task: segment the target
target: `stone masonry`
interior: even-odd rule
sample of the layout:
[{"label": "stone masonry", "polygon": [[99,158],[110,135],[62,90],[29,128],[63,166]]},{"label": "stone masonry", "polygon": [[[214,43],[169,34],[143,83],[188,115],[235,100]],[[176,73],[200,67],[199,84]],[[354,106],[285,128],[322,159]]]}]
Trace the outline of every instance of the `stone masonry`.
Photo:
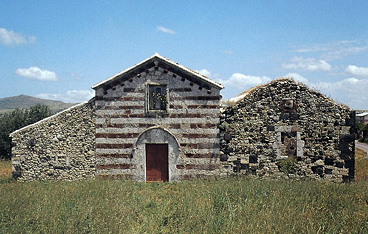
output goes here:
[{"label": "stone masonry", "polygon": [[[76,180],[96,178],[119,178],[140,181],[146,181],[158,172],[165,176],[161,181],[179,181],[192,178],[233,175],[253,175],[259,177],[288,178],[309,178],[340,182],[354,180],[354,142],[355,114],[347,107],[337,103],[304,85],[289,79],[279,79],[244,92],[234,101],[220,108],[222,85],[159,55],[156,54],[142,62],[94,86],[96,96],[88,102],[77,105],[50,117],[11,133],[13,146],[12,151],[13,176],[20,181],[43,180]],[[163,153],[167,164],[164,168],[167,172],[151,167]],[[159,148],[161,152],[152,154]]]},{"label": "stone masonry", "polygon": [[225,109],[221,117],[221,127],[223,139],[221,143],[221,160],[228,173],[252,174],[263,177],[287,177],[296,178],[304,177],[318,179],[324,179],[339,182],[354,179],[354,113],[347,107],[336,103],[319,93],[310,89],[304,85],[296,83],[289,79],[281,79],[253,89],[243,94],[244,98]]},{"label": "stone masonry", "polygon": [[[219,131],[218,127],[220,112],[220,91],[223,86],[205,79],[199,74],[186,68],[180,67],[163,57],[156,55],[131,69],[124,72],[101,84],[94,87],[96,91],[96,161],[97,175],[101,177],[126,178],[145,182],[146,171],[145,144],[168,144],[169,149],[169,181],[178,181],[194,177],[220,174],[219,155]],[[151,86],[160,86],[165,88],[164,110],[149,110],[149,91]]]},{"label": "stone masonry", "polygon": [[43,180],[76,180],[93,178],[95,175],[95,138],[94,99],[89,102],[77,105],[50,117],[16,131],[11,134],[13,146],[12,151],[12,157],[13,177],[20,181]]}]

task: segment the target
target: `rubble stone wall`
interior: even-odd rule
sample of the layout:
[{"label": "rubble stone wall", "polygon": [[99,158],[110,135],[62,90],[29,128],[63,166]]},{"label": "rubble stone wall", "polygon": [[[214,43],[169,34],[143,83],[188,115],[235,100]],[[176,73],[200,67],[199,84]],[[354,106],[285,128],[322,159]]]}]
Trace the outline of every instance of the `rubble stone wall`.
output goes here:
[{"label": "rubble stone wall", "polygon": [[95,127],[94,106],[93,99],[88,103],[83,103],[68,109],[64,111],[14,132],[11,136],[13,145],[12,152],[12,158],[13,176],[20,181],[45,180],[76,180],[92,178],[95,176]]},{"label": "rubble stone wall", "polygon": [[318,179],[324,179],[339,182],[354,179],[354,128],[355,124],[354,113],[347,107],[336,103],[319,93],[288,79],[274,81],[266,85],[255,88],[245,95],[244,99],[226,109],[222,114],[220,127],[222,136],[221,147],[221,161],[228,174],[248,174],[265,177],[284,177],[297,178],[304,177]]}]

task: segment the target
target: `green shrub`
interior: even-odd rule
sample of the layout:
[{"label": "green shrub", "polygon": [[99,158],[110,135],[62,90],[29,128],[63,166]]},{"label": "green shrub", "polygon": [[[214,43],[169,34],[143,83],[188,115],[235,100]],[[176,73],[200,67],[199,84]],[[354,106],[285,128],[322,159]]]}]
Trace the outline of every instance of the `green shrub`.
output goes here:
[{"label": "green shrub", "polygon": [[39,104],[36,105],[29,108],[29,110],[17,109],[9,113],[6,113],[4,116],[0,117],[0,159],[4,159],[9,160],[11,157],[11,140],[9,136],[10,133],[25,126],[36,122],[51,115],[51,112],[48,106]]},{"label": "green shrub", "polygon": [[279,162],[279,167],[280,171],[284,172],[286,174],[292,174],[296,172],[297,164],[297,159],[294,157],[289,157],[286,159],[284,159]]}]

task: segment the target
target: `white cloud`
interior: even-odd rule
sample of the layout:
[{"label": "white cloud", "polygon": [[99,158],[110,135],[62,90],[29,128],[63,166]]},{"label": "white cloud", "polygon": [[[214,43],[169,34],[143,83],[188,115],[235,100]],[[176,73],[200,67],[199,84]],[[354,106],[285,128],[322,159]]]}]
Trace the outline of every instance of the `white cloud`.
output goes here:
[{"label": "white cloud", "polygon": [[366,94],[366,90],[368,90],[368,79],[359,79],[352,77],[337,81],[325,82],[327,81],[317,82],[312,82],[308,79],[296,73],[288,73],[285,77],[292,77],[296,81],[302,82],[307,85],[311,88],[317,90],[327,96],[332,98],[337,101],[348,105],[352,108],[363,108],[368,109],[368,97]]},{"label": "white cloud", "polygon": [[296,49],[295,52],[302,53],[320,53],[319,57],[325,60],[329,60],[340,59],[342,58],[350,55],[359,53],[368,49],[368,45],[367,42],[358,41],[350,40],[343,40],[341,41],[340,41],[329,43]]},{"label": "white cloud", "polygon": [[320,45],[316,45],[295,50],[295,52],[304,53],[313,52],[330,51],[338,49],[347,48],[351,47],[352,44],[356,44],[357,42],[358,41],[348,40],[343,40],[341,41],[333,42]]},{"label": "white cloud", "polygon": [[365,77],[368,77],[368,68],[366,67],[358,67],[353,65],[349,65],[345,70],[347,72],[353,75]]},{"label": "white cloud", "polygon": [[156,26],[157,30],[158,30],[164,33],[170,34],[174,35],[172,34],[176,34],[176,32],[168,28],[161,26]]},{"label": "white cloud", "polygon": [[282,64],[282,67],[288,69],[298,69],[312,71],[322,70],[325,71],[330,71],[332,67],[330,64],[323,60],[318,60],[314,58],[310,58],[294,57],[289,64]]},{"label": "white cloud", "polygon": [[206,69],[202,69],[198,71],[197,72],[207,77],[211,77],[211,72]]},{"label": "white cloud", "polygon": [[0,44],[7,45],[5,46],[17,45],[34,43],[36,39],[36,37],[32,36],[25,36],[19,33],[15,33],[14,31],[8,31],[8,30],[4,28],[0,28]]},{"label": "white cloud", "polygon": [[343,48],[335,50],[332,50],[321,56],[327,60],[340,59],[347,56],[348,56],[352,54],[357,54],[368,49],[368,46],[363,46],[359,47],[353,47]]},{"label": "white cloud", "polygon": [[58,78],[55,72],[47,70],[43,70],[37,67],[31,67],[29,68],[19,68],[15,70],[15,74],[31,79],[42,81],[57,81],[58,79]]},{"label": "white cloud", "polygon": [[45,99],[56,100],[65,102],[70,103],[78,103],[86,101],[90,99],[94,96],[94,91],[86,90],[71,90],[69,91],[68,91],[64,94],[50,94],[44,93],[36,95],[36,97]]},{"label": "white cloud", "polygon": [[356,109],[368,109],[368,95],[366,94],[368,89],[368,79],[358,79],[354,77],[347,78],[342,80],[326,82],[327,81],[317,82],[312,82],[308,79],[296,73],[288,73],[285,77],[292,77],[295,81],[299,81],[307,85],[311,88],[320,92],[336,101],[347,105],[351,108]]},{"label": "white cloud", "polygon": [[340,81],[332,82],[319,82],[311,85],[312,88],[314,88],[338,101],[347,105],[351,108],[356,109],[368,109],[368,98],[367,94],[368,86],[368,79],[359,79],[352,77],[354,78],[348,78]]},{"label": "white cloud", "polygon": [[368,95],[366,94],[368,89],[368,79],[359,79],[352,77],[337,81],[325,82],[327,81],[317,82],[312,82],[308,79],[296,73],[288,73],[285,77],[292,77],[296,81],[302,82],[307,85],[311,88],[317,90],[327,96],[333,99],[338,102],[343,103],[354,109],[368,109]]},{"label": "white cloud", "polygon": [[312,87],[326,92],[327,94],[335,91],[343,89],[343,90],[347,91],[351,90],[351,87],[357,84],[360,80],[359,80],[355,78],[348,78],[346,79],[334,82],[318,82],[310,85],[312,86]]},{"label": "white cloud", "polygon": [[[353,109],[368,109],[368,97],[367,93],[368,87],[368,78],[360,79],[353,77],[347,78],[342,80],[330,81],[324,81],[314,82],[310,79],[303,76],[297,73],[288,73],[284,77],[292,78],[297,82],[303,83],[309,87],[320,92],[328,97],[330,97],[339,103],[343,103],[347,105]],[[249,76],[238,73],[234,73],[229,79],[225,80],[218,80],[228,88],[231,88],[233,93],[237,89],[244,91],[257,85],[271,81],[271,78],[264,76],[261,77],[257,76]],[[234,97],[232,93],[230,97]]]},{"label": "white cloud", "polygon": [[226,86],[230,86],[239,89],[248,89],[254,86],[269,82],[272,79],[266,76],[252,76],[246,75],[239,73],[235,73],[231,75],[229,79],[225,80],[221,80],[221,78],[219,81]]}]

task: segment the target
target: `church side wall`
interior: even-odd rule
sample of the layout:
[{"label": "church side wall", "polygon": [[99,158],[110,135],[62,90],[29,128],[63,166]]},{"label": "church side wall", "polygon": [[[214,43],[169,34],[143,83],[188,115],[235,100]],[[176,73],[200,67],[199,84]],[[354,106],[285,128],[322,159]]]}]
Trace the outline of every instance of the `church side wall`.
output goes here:
[{"label": "church side wall", "polygon": [[94,104],[92,100],[91,102],[77,105],[37,123],[26,127],[13,133],[12,138],[13,147],[12,150],[12,158],[13,176],[20,181],[45,180],[76,180],[92,178],[95,176],[95,148],[94,135],[95,129]]}]

